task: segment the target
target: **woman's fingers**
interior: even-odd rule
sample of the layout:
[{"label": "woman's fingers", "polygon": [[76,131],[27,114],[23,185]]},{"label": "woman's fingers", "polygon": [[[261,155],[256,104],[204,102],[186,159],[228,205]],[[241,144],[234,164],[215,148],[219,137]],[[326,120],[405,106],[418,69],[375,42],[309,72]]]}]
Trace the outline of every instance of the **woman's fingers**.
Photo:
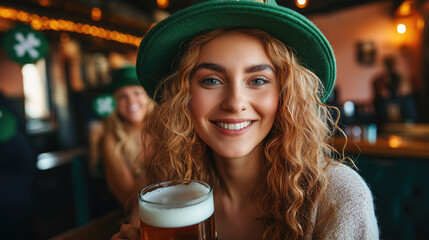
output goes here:
[{"label": "woman's fingers", "polygon": [[119,232],[112,236],[111,240],[125,240],[123,239],[130,240],[138,240],[139,238],[139,228],[134,226],[130,224],[123,224]]}]

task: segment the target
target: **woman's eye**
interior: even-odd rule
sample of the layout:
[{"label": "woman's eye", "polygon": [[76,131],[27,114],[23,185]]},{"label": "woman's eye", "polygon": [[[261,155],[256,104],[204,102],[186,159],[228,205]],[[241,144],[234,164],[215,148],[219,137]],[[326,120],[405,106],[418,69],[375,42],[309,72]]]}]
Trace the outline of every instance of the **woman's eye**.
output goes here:
[{"label": "woman's eye", "polygon": [[263,85],[270,82],[269,81],[269,80],[265,78],[257,78],[252,80],[248,83],[251,85],[255,85],[257,86],[259,85]]},{"label": "woman's eye", "polygon": [[201,83],[202,84],[208,86],[212,86],[221,84],[221,83],[218,79],[212,78],[206,78],[202,80]]}]

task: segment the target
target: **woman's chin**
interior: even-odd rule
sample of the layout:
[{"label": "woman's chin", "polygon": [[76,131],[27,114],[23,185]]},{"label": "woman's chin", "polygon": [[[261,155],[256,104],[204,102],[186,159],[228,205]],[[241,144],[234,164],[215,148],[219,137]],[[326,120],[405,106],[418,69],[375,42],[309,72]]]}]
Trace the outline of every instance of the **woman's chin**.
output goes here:
[{"label": "woman's chin", "polygon": [[131,125],[136,126],[141,125],[142,121],[143,121],[143,117],[141,116],[136,116],[134,117],[129,117],[127,118],[127,122]]}]

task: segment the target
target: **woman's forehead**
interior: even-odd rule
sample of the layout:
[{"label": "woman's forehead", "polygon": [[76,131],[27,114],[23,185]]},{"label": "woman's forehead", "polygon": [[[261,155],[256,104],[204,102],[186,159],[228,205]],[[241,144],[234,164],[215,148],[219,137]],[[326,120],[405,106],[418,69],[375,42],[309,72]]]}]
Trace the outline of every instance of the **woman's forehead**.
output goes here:
[{"label": "woman's forehead", "polygon": [[220,60],[224,59],[228,59],[233,57],[237,59],[237,61],[247,61],[246,57],[259,57],[263,61],[270,61],[268,57],[267,52],[263,43],[259,38],[252,36],[248,34],[244,34],[240,32],[230,32],[217,36],[201,46],[199,56],[198,62],[201,63],[215,58]]},{"label": "woman's forehead", "polygon": [[114,95],[119,95],[125,93],[136,91],[142,91],[144,90],[142,86],[138,85],[131,85],[127,86],[124,86],[118,89],[114,92]]}]

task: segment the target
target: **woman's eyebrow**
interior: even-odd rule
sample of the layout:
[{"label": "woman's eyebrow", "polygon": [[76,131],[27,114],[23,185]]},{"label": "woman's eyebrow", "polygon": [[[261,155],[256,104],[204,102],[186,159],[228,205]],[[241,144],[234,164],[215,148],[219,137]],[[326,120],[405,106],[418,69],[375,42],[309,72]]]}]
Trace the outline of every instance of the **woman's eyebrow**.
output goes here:
[{"label": "woman's eyebrow", "polygon": [[[214,63],[210,63],[204,62],[202,63],[201,63],[195,68],[193,70],[190,75],[191,76],[193,76],[194,73],[200,69],[207,69],[215,71],[222,73],[226,73],[226,68],[220,65]],[[268,70],[274,73],[275,73],[275,71],[271,65],[267,64],[256,64],[246,68],[245,71],[246,73],[250,73],[263,71]]]},{"label": "woman's eyebrow", "polygon": [[194,68],[193,72],[197,72],[196,71],[203,68],[219,72],[224,73],[226,72],[226,68],[217,64],[212,63],[208,63],[204,62],[200,64],[195,68]]},{"label": "woman's eyebrow", "polygon": [[275,71],[271,65],[267,64],[255,64],[257,65],[253,65],[245,69],[246,74],[247,73],[250,73],[262,71],[267,70],[272,71],[274,73]]}]

